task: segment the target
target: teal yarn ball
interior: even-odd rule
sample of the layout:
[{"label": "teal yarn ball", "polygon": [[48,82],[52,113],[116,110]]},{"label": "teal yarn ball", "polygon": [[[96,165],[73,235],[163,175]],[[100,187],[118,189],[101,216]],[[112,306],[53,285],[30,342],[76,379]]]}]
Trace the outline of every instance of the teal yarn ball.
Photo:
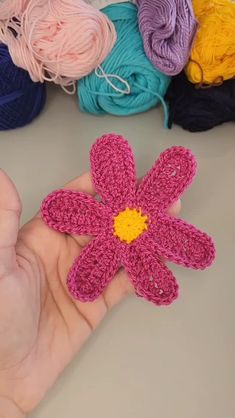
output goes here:
[{"label": "teal yarn ball", "polygon": [[78,81],[78,97],[81,111],[97,115],[111,114],[120,116],[141,113],[153,108],[161,102],[164,108],[166,120],[168,113],[164,98],[171,79],[156,69],[152,64],[145,54],[141,35],[139,31],[137,18],[138,10],[136,6],[130,3],[120,3],[108,6],[102,10],[114,24],[117,34],[117,40],[111,52],[98,69],[87,76]]}]

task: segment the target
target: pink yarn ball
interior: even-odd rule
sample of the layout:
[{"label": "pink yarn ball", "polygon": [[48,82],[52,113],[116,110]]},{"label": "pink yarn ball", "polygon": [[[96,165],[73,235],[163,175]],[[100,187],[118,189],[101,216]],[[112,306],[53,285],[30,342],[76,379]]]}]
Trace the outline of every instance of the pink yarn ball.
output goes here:
[{"label": "pink yarn ball", "polygon": [[[74,85],[74,81],[79,79],[92,72],[107,56],[111,50],[116,40],[116,33],[113,23],[102,13],[81,0],[21,0],[21,5],[8,0],[3,5],[3,12],[0,7],[0,40],[8,45],[9,51],[13,61],[16,65],[28,71],[33,81],[52,81],[63,86]],[[14,12],[10,19],[9,14]],[[15,4],[15,13],[14,11],[13,4]]]},{"label": "pink yarn ball", "polygon": [[24,10],[26,6],[29,2],[29,0],[0,0],[0,21],[3,20],[13,18],[11,17],[16,16]]}]

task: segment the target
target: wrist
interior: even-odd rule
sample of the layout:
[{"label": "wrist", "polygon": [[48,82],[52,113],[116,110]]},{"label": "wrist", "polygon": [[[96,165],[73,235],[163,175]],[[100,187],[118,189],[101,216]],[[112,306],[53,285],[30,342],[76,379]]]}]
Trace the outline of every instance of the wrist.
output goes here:
[{"label": "wrist", "polygon": [[0,396],[0,418],[26,418],[26,416],[18,407],[13,401],[7,398],[3,397]]}]

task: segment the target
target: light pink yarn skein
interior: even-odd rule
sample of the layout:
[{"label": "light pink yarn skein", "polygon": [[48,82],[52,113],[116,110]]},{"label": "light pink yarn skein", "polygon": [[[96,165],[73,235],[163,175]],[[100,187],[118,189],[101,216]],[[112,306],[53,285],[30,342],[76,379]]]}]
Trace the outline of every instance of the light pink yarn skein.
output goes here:
[{"label": "light pink yarn skein", "polygon": [[8,45],[9,51],[13,61],[16,65],[27,70],[33,81],[52,81],[65,87],[74,85],[75,81],[90,73],[103,62],[111,50],[116,40],[116,33],[113,23],[102,13],[81,0],[21,0],[18,5],[16,1],[8,0],[0,8],[0,40]]},{"label": "light pink yarn skein", "polygon": [[14,16],[18,16],[26,7],[29,2],[29,0],[0,0],[0,21],[11,18]]}]

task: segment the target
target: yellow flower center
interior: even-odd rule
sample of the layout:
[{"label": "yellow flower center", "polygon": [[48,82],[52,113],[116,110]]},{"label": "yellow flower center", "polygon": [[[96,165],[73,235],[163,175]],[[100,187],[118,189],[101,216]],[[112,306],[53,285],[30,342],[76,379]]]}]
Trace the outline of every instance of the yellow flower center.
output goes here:
[{"label": "yellow flower center", "polygon": [[132,243],[136,239],[145,231],[149,228],[147,223],[148,217],[142,214],[141,210],[127,208],[116,216],[114,218],[114,235],[120,239],[128,244]]}]

